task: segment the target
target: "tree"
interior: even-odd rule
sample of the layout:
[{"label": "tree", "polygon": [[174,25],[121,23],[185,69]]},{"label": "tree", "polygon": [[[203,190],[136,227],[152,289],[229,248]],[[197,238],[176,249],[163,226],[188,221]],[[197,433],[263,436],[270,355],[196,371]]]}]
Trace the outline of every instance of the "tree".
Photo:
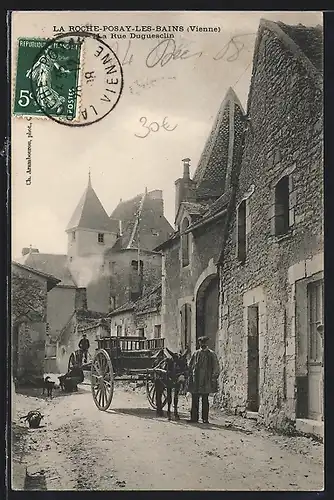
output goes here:
[{"label": "tree", "polygon": [[44,318],[46,307],[46,292],[43,287],[43,284],[31,277],[24,276],[14,271],[12,274],[11,290],[12,300],[12,320],[13,326],[18,324],[28,318],[31,320],[43,320]]}]

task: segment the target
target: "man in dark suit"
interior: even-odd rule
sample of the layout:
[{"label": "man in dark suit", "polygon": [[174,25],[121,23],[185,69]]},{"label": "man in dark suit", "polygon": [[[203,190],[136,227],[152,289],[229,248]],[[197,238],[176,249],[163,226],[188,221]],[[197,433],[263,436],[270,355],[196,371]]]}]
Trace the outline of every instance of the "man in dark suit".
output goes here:
[{"label": "man in dark suit", "polygon": [[218,391],[219,362],[216,353],[208,348],[208,337],[200,337],[198,340],[200,347],[192,355],[189,365],[189,389],[188,389],[192,396],[191,418],[188,422],[198,422],[199,418],[199,406],[200,398],[202,401],[202,417],[203,423],[208,423],[209,409],[209,402],[208,398],[210,393],[214,393]]}]

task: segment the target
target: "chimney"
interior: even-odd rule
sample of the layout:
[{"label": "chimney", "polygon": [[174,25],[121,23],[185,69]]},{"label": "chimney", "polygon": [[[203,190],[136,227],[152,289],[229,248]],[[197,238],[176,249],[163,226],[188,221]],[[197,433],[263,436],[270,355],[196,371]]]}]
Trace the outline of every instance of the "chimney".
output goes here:
[{"label": "chimney", "polygon": [[182,160],[183,162],[183,179],[185,180],[189,180],[190,178],[190,161],[192,161],[188,158]]},{"label": "chimney", "polygon": [[75,310],[87,310],[87,292],[86,288],[78,288],[76,289],[75,298]]},{"label": "chimney", "polygon": [[186,158],[182,160],[183,164],[183,177],[176,180],[175,185],[176,192],[175,193],[175,216],[177,213],[180,205],[182,201],[189,201],[194,199],[193,188],[193,182],[190,177],[190,158]]},{"label": "chimney", "polygon": [[32,248],[31,245],[28,249],[28,247],[24,247],[22,250],[22,256],[24,256],[30,253],[39,253],[39,250],[36,248]]}]

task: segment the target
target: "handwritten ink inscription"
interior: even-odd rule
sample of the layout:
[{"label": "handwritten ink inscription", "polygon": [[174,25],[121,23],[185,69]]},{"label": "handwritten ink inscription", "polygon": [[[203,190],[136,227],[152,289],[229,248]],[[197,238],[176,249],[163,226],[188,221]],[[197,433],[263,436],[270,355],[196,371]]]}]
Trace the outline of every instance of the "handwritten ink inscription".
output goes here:
[{"label": "handwritten ink inscription", "polygon": [[[163,67],[172,61],[192,59],[197,59],[203,56],[210,56],[215,61],[219,61],[224,60],[229,62],[233,62],[237,60],[243,50],[247,50],[247,37],[255,37],[257,33],[246,33],[232,36],[224,46],[215,53],[207,54],[202,51],[194,51],[191,46],[191,43],[178,43],[173,39],[165,39],[153,47],[146,57],[145,62],[147,68],[153,68],[159,65]],[[121,54],[119,42],[115,42],[111,47],[119,58],[122,65],[123,66],[132,64],[134,57],[131,40],[128,40],[124,53]]]},{"label": "handwritten ink inscription", "polygon": [[192,54],[184,44],[177,45],[173,39],[169,39],[161,42],[155,47],[149,53],[146,59],[146,65],[148,68],[152,68],[159,64],[163,67],[172,60],[176,60],[178,59],[183,60],[188,59],[194,57],[199,57],[203,54],[201,51],[193,53]]},{"label": "handwritten ink inscription", "polygon": [[142,125],[142,127],[146,130],[146,134],[144,135],[140,135],[134,134],[136,137],[145,139],[152,132],[157,132],[161,129],[163,129],[169,132],[176,130],[177,124],[173,127],[172,127],[168,124],[167,119],[169,117],[164,117],[164,118],[161,124],[155,121],[148,123],[148,121],[146,117],[141,117],[139,121]]}]

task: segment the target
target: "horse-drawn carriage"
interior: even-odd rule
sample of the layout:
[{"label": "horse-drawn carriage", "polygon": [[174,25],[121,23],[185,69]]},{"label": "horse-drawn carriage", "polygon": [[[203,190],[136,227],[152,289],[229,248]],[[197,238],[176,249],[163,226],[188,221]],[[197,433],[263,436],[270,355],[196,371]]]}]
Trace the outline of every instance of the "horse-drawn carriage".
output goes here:
[{"label": "horse-drawn carriage", "polygon": [[[108,409],[112,401],[114,390],[114,384],[115,380],[122,380],[143,381],[146,386],[147,398],[152,408],[156,410],[156,379],[161,373],[165,371],[167,356],[164,350],[164,338],[144,339],[141,337],[120,337],[108,336],[97,339],[98,346],[92,359],[86,363],[82,363],[82,354],[78,351],[71,354],[69,361],[69,369],[75,366],[80,366],[83,371],[90,370],[92,395],[97,408],[103,411]],[[167,400],[167,387],[163,385],[161,397],[161,407],[165,407]]]}]

